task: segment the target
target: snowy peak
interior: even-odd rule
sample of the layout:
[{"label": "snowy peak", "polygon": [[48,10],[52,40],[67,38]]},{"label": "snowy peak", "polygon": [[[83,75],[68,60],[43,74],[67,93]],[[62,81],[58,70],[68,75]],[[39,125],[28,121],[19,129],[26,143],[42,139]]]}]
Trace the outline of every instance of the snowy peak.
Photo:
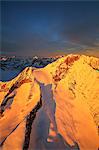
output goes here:
[{"label": "snowy peak", "polygon": [[45,150],[58,148],[62,149],[73,150],[77,149],[86,150],[93,150],[98,149],[99,145],[99,89],[99,58],[91,57],[83,55],[74,55],[70,54],[72,55],[65,56],[58,59],[54,62],[50,64],[43,68],[39,68],[27,67],[15,78],[8,82],[0,82],[0,132],[1,134],[0,138],[1,148],[10,150],[11,149],[38,149]]}]

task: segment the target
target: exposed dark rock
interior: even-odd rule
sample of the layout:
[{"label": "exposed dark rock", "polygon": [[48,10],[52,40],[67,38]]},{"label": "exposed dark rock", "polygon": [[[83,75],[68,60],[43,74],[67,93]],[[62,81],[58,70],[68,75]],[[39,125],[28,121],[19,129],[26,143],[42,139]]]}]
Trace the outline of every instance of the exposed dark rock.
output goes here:
[{"label": "exposed dark rock", "polygon": [[32,127],[32,124],[36,116],[37,111],[41,108],[42,104],[42,100],[40,97],[40,102],[38,102],[38,103],[35,107],[30,113],[27,117],[26,126],[25,138],[23,146],[23,150],[28,150],[30,140],[30,136]]}]

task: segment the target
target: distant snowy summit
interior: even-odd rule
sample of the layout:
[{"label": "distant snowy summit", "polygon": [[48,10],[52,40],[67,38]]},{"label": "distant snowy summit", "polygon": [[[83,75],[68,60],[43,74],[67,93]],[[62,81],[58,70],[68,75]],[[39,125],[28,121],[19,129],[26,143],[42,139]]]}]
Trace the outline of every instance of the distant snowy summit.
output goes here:
[{"label": "distant snowy summit", "polygon": [[22,58],[24,57],[17,57],[13,56],[13,57],[2,56],[1,58],[0,56],[0,61],[1,69],[5,70],[8,69],[23,69],[28,66],[31,66],[39,68],[39,67],[43,67],[50,63],[51,63],[57,59],[53,57],[52,58],[48,57],[49,58],[37,57],[37,56],[25,58],[26,57]]},{"label": "distant snowy summit", "polygon": [[1,56],[3,57],[0,57],[0,80],[5,81],[10,80],[18,75],[21,71],[27,67],[31,67],[42,68],[51,63],[55,61],[58,58],[52,57],[45,58],[41,57],[37,57],[37,56],[25,58],[21,57],[17,57],[13,56],[9,57],[5,56]]}]

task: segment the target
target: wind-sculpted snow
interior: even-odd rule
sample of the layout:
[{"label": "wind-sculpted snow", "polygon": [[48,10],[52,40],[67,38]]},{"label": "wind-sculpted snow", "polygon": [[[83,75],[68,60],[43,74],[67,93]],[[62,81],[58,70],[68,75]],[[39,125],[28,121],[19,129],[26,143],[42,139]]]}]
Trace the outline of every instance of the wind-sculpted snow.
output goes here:
[{"label": "wind-sculpted snow", "polygon": [[0,137],[1,149],[8,150],[14,149],[15,150],[27,149],[34,150],[47,150],[51,149],[64,150],[79,150],[77,149],[86,150],[98,150],[99,146],[99,70],[99,60],[98,58],[81,55],[69,55],[63,57],[52,63],[43,68],[39,69],[28,67],[20,73],[17,77],[12,80],[8,82],[0,82],[0,105],[1,103],[0,112]]}]

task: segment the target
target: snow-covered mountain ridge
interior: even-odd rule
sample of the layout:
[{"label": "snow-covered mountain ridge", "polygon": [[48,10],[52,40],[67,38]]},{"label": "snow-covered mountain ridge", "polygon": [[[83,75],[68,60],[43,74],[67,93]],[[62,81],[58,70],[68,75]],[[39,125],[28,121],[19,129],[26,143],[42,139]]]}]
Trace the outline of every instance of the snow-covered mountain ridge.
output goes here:
[{"label": "snow-covered mountain ridge", "polygon": [[15,78],[8,82],[0,82],[0,102],[1,106],[0,111],[1,114],[0,119],[0,129],[1,137],[0,135],[1,148],[6,150],[15,149],[45,150],[53,149],[74,150],[79,150],[77,149],[86,150],[97,150],[99,147],[99,83],[99,60],[98,58],[81,55],[69,55],[61,58],[43,68],[27,67]]}]

